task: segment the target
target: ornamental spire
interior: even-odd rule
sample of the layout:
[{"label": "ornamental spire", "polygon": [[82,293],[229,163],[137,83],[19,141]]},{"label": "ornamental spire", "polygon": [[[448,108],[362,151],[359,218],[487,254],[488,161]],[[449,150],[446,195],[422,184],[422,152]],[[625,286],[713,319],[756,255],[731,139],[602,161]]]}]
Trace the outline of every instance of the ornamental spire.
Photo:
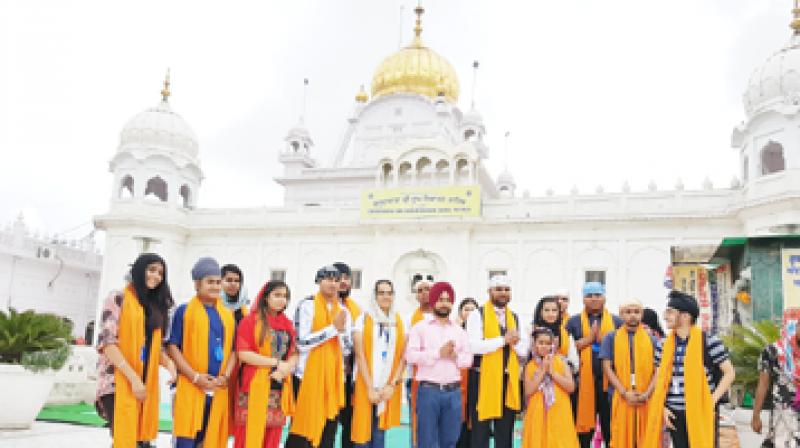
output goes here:
[{"label": "ornamental spire", "polygon": [[171,94],[169,89],[170,85],[170,72],[169,67],[166,72],[165,79],[164,78],[163,88],[161,92],[163,102],[168,102],[168,98]]},{"label": "ornamental spire", "polygon": [[422,27],[421,18],[425,11],[422,5],[420,0],[414,10],[417,17],[416,22],[414,29],[415,36],[414,38],[413,45],[421,45],[421,37]]}]

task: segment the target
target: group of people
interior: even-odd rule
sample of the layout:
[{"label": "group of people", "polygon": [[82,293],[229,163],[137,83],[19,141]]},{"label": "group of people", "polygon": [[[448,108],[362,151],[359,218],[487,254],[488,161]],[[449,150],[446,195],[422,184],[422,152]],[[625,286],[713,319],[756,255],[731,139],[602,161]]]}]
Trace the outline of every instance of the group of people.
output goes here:
[{"label": "group of people", "polygon": [[97,410],[109,423],[114,448],[149,447],[158,434],[159,365],[168,370],[173,388],[173,438],[175,447],[225,448],[231,436],[236,448],[279,447],[285,425],[290,429],[284,447],[333,447],[338,438],[341,447],[384,448],[387,430],[400,425],[404,385],[410,415],[410,446],[417,448],[489,447],[511,448],[516,420],[521,416],[523,448],[588,448],[596,434],[611,448],[665,448],[667,433],[674,448],[713,448],[717,405],[730,386],[735,375],[725,347],[716,336],[703,333],[696,324],[699,312],[695,298],[677,291],[670,291],[664,317],[669,333],[661,331],[657,314],[634,299],[623,301],[618,316],[606,309],[604,285],[590,281],[583,286],[583,312],[568,316],[569,295],[565,292],[542,298],[536,306],[532,323],[522,322],[509,306],[513,286],[505,274],[491,277],[485,302],[465,297],[452,317],[457,298],[453,285],[419,277],[412,286],[420,307],[409,317],[397,312],[394,286],[390,280],[377,280],[363,309],[351,298],[351,270],[344,262],[323,266],[316,273],[317,292],[299,301],[292,320],[284,314],[292,295],[283,281],[268,281],[250,302],[242,290],[243,272],[235,265],[220,266],[213,258],[200,258],[191,270],[196,295],[176,309],[167,281],[167,264],[157,254],[142,254],[134,262],[125,288],[111,293],[105,302],[98,340],[99,352]]}]

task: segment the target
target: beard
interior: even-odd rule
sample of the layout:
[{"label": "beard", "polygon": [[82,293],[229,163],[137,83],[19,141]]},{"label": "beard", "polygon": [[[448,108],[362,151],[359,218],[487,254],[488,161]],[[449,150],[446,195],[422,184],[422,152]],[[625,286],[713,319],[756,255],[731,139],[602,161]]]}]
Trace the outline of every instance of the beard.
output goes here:
[{"label": "beard", "polygon": [[510,300],[511,299],[505,300],[507,299],[493,299],[495,298],[491,299],[493,306],[497,308],[504,308]]},{"label": "beard", "polygon": [[438,316],[436,317],[444,318],[449,316],[452,310],[453,309],[441,309],[437,308],[433,310],[434,315]]},{"label": "beard", "polygon": [[348,290],[338,290],[338,297],[342,300],[346,299],[350,295],[351,289],[346,289]]}]

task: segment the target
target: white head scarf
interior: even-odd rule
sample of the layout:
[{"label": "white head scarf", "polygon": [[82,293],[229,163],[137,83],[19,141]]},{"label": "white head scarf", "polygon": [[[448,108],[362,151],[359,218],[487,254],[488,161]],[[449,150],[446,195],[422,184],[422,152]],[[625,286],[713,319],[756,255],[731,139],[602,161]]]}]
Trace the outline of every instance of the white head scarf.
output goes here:
[{"label": "white head scarf", "polygon": [[[387,325],[395,325],[395,311],[396,307],[394,297],[388,313],[384,313],[377,302],[377,295],[374,289],[373,290],[372,298],[368,304],[367,312],[372,318],[375,323]],[[394,287],[392,284],[392,288],[394,291]]]}]

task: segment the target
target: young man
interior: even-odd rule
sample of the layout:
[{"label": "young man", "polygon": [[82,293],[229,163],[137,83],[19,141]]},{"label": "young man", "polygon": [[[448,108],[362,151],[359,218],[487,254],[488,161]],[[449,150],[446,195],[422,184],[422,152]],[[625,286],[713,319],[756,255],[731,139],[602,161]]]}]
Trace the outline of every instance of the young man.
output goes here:
[{"label": "young man", "polygon": [[766,347],[759,358],[759,380],[754,403],[751,424],[753,431],[760,434],[762,430],[761,411],[768,393],[771,394],[772,408],[770,412],[769,425],[765,439],[775,447],[791,446],[800,448],[800,414],[791,407],[797,392],[796,380],[800,375],[800,326],[796,320],[789,320],[782,330],[780,339]]},{"label": "young man", "polygon": [[611,408],[611,431],[610,446],[616,448],[636,448],[642,445],[646,428],[647,416],[647,404],[655,383],[655,352],[658,342],[646,332],[641,323],[643,305],[636,299],[631,299],[620,305],[620,315],[625,324],[614,332],[608,334],[603,340],[599,356],[602,361],[604,373],[613,389]]},{"label": "young man", "polygon": [[[354,384],[353,374],[355,362],[354,353],[352,344],[344,344],[342,348],[343,360],[345,372],[345,407],[340,411],[339,418],[339,424],[341,425],[340,438],[341,448],[353,448],[353,443],[351,437]],[[352,285],[352,273],[351,268],[346,264],[341,262],[337,262],[332,264],[340,272],[340,278],[338,288],[338,296],[341,306],[348,310],[353,323],[361,313],[360,307],[350,296]],[[345,340],[352,341],[352,334],[348,334]]]},{"label": "young man", "polygon": [[494,437],[494,446],[498,448],[508,448],[512,447],[513,426],[522,401],[520,387],[520,357],[525,359],[529,348],[527,338],[521,337],[518,316],[509,309],[508,304],[511,299],[511,287],[509,279],[504,275],[496,275],[490,279],[488,292],[489,300],[480,308],[469,316],[466,329],[469,339],[470,348],[475,356],[469,373],[467,410],[471,424],[471,447],[488,447],[490,438]]},{"label": "young man", "polygon": [[417,404],[417,442],[419,447],[454,448],[458,439],[462,422],[461,413],[460,369],[470,367],[472,360],[467,334],[461,327],[452,322],[449,317],[456,296],[450,283],[439,282],[431,287],[429,302],[436,318],[420,322],[411,329],[406,355],[407,362],[417,367],[415,379],[419,385]]},{"label": "young man", "polygon": [[599,416],[602,435],[606,446],[610,439],[610,405],[606,393],[608,382],[602,370],[602,365],[599,356],[600,346],[605,335],[614,331],[622,325],[621,319],[605,310],[605,288],[600,282],[588,282],[583,286],[584,310],[579,314],[571,317],[566,326],[567,331],[573,338],[580,357],[580,363],[576,395],[576,429],[579,434],[581,448],[589,448],[596,428],[596,421]]},{"label": "young man", "polygon": [[221,267],[222,281],[222,304],[234,314],[237,326],[248,313],[250,304],[246,294],[242,289],[243,281],[243,274],[240,268],[234,264],[227,264]]},{"label": "young man", "polygon": [[[669,300],[665,314],[668,327],[674,325],[674,329],[656,351],[657,377],[655,388],[648,406],[647,428],[660,428],[664,423],[670,433],[673,448],[711,448],[715,446],[716,426],[716,406],[721,397],[727,392],[736,376],[726,348],[716,336],[704,334],[696,324],[699,308],[693,296],[673,290],[669,295]],[[661,440],[660,431],[650,431],[645,435],[644,448],[658,448]],[[714,385],[712,380],[714,368],[723,372],[719,383]]]},{"label": "young man", "polygon": [[[433,318],[429,301],[429,294],[432,282],[421,275],[419,275],[412,286],[412,290],[419,305],[415,311],[404,324],[406,328],[411,328],[419,322]],[[411,430],[410,435],[411,440],[410,443],[411,448],[417,448],[417,429],[416,402],[418,390],[418,385],[414,379],[416,371],[415,367],[409,364],[408,368],[406,386],[407,401],[409,405],[409,414]]]},{"label": "young man", "polygon": [[340,410],[345,406],[345,388],[343,346],[352,348],[351,333],[352,322],[349,312],[341,305],[338,292],[341,275],[339,270],[330,265],[319,268],[314,279],[319,286],[317,295],[307,297],[298,304],[294,317],[297,334],[297,343],[300,356],[295,373],[296,397],[296,407],[285,448],[308,448],[312,447],[333,448]]},{"label": "young man", "polygon": [[174,314],[168,345],[168,350],[180,373],[177,383],[174,401],[173,422],[176,448],[192,448],[202,446],[206,448],[222,448],[227,446],[229,413],[228,380],[236,363],[236,356],[233,350],[235,324],[234,315],[220,303],[221,271],[217,262],[212,258],[200,258],[191,271],[197,295],[187,303],[178,307]]}]

